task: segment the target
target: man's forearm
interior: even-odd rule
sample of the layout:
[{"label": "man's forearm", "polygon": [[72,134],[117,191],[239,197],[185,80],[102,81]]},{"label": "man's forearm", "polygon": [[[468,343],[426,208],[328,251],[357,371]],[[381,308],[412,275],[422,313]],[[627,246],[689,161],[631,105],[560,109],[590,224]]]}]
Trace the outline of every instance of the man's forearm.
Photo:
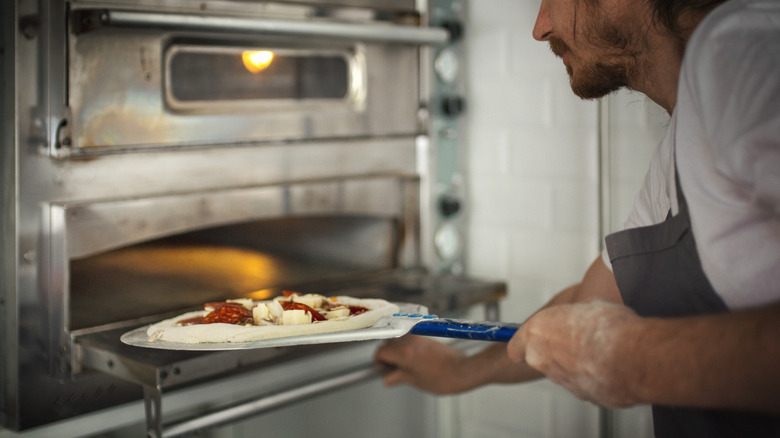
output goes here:
[{"label": "man's forearm", "polygon": [[506,344],[498,343],[488,347],[468,358],[464,363],[461,375],[468,376],[465,383],[467,391],[487,384],[500,383],[518,383],[530,381],[543,377],[541,373],[525,364],[518,364],[511,362],[507,354]]},{"label": "man's forearm", "polygon": [[648,403],[755,410],[780,414],[780,303],[766,308],[697,317],[669,319],[646,319],[639,322],[633,330],[627,330],[621,342],[624,354],[620,355],[625,364],[635,370],[635,392],[640,400]]}]

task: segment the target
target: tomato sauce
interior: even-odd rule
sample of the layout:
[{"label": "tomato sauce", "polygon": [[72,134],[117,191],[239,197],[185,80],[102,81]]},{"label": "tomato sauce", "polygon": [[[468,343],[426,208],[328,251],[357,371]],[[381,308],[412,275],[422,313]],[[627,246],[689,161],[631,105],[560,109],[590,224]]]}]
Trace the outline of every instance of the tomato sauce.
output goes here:
[{"label": "tomato sauce", "polygon": [[368,310],[367,308],[360,306],[348,305],[350,306],[346,306],[350,309],[350,316],[358,315],[367,312]]}]

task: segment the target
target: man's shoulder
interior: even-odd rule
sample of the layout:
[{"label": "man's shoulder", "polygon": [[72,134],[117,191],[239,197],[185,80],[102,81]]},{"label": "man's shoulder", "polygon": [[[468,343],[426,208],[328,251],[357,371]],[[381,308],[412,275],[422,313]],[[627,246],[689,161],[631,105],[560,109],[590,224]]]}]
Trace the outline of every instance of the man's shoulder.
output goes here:
[{"label": "man's shoulder", "polygon": [[780,30],[780,0],[729,0],[716,8],[703,19],[694,32],[689,42],[689,46],[708,45],[715,41],[733,41],[735,36],[740,40],[754,38],[769,34],[777,34]]},{"label": "man's shoulder", "polygon": [[732,94],[743,95],[752,95],[766,87],[766,77],[774,78],[780,66],[780,0],[730,0],[719,6],[704,18],[694,32],[687,44],[683,62],[681,87],[691,88],[694,96],[715,98]]}]

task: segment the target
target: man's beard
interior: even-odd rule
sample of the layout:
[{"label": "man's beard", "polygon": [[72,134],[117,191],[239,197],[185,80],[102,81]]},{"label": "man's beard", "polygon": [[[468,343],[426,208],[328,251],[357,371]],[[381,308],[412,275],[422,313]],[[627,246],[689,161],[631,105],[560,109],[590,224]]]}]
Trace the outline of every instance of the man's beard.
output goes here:
[{"label": "man's beard", "polygon": [[[629,80],[627,68],[623,65],[619,64],[608,65],[600,62],[595,62],[578,66],[576,73],[570,64],[566,66],[570,79],[570,85],[574,94],[583,99],[596,99],[607,95],[623,87],[628,86]],[[549,43],[551,51],[558,57],[562,57],[566,52],[570,52],[568,45],[560,39],[556,37],[550,37]]]}]

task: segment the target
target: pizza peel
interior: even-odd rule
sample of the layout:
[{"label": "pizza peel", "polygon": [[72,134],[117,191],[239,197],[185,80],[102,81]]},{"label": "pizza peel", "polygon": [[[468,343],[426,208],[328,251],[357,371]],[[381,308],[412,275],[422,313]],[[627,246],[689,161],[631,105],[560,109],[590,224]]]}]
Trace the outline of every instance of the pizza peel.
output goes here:
[{"label": "pizza peel", "polygon": [[413,304],[398,304],[400,310],[394,314],[381,317],[372,326],[361,329],[267,339],[245,342],[201,343],[182,343],[159,340],[149,341],[147,333],[148,326],[140,327],[123,334],[120,338],[123,343],[138,347],[168,350],[197,351],[239,350],[348,342],[391,339],[409,334],[427,336],[500,342],[507,342],[521,325],[517,324],[466,321],[439,317],[435,315],[429,315],[426,307]]}]

